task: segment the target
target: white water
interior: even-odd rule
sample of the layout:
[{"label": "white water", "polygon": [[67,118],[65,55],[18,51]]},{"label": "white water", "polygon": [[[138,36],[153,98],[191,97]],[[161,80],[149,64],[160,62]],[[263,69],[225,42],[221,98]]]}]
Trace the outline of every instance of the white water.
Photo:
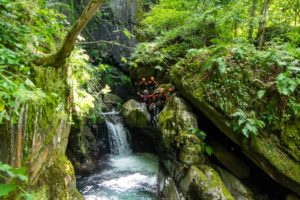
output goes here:
[{"label": "white water", "polygon": [[105,117],[106,124],[108,129],[108,133],[110,148],[112,154],[117,155],[127,155],[131,154],[132,150],[131,152],[130,146],[128,141],[128,137],[127,130],[126,130],[122,121],[122,118],[118,115],[112,112],[114,114],[112,114],[107,117]]},{"label": "white water", "polygon": [[152,154],[144,153],[140,153],[134,154],[130,148],[127,131],[123,124],[121,117],[116,112],[110,112],[109,114],[105,115],[109,138],[110,147],[112,154],[99,161],[99,170],[90,176],[78,178],[77,185],[80,191],[87,200],[148,200],[157,199],[157,184],[158,162],[158,158]]}]

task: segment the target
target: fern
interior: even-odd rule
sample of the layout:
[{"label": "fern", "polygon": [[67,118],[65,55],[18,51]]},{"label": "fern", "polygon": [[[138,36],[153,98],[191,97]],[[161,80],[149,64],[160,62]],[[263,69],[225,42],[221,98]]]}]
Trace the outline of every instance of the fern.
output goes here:
[{"label": "fern", "polygon": [[240,131],[245,138],[250,138],[248,137],[252,136],[256,137],[258,134],[260,129],[264,128],[265,127],[265,123],[262,121],[257,119],[254,112],[253,111],[248,114],[242,110],[238,110],[238,111],[231,115],[234,119],[233,129],[234,131],[240,133]]}]

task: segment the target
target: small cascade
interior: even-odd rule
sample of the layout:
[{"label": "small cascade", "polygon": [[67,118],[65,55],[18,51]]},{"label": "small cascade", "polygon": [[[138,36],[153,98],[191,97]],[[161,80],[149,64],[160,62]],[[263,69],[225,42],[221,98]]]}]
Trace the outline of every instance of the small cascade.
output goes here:
[{"label": "small cascade", "polygon": [[129,139],[126,128],[125,128],[121,117],[118,112],[112,111],[113,112],[106,113],[102,116],[104,116],[108,131],[109,142],[111,153],[115,155],[128,155],[132,153],[129,142],[128,143]]},{"label": "small cascade", "polygon": [[87,176],[78,177],[77,182],[77,186],[79,190],[83,195],[86,200],[100,200],[123,199],[133,200],[138,199],[146,199],[153,200],[157,199],[157,177],[159,166],[158,157],[148,153],[133,153],[129,145],[130,135],[124,125],[122,118],[118,112],[112,111],[107,113],[103,113],[107,127],[109,143],[111,151],[111,154],[104,156],[98,164],[98,168],[94,173]]}]

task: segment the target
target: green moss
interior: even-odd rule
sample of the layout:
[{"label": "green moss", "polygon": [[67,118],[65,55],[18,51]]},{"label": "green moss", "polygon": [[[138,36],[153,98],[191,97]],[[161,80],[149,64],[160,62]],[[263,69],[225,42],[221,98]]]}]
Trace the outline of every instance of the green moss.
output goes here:
[{"label": "green moss", "polygon": [[297,121],[293,124],[287,125],[282,128],[283,130],[281,135],[281,139],[286,148],[288,152],[296,161],[300,161],[300,131],[299,133],[300,127],[300,122],[299,119],[297,123]]},{"label": "green moss", "polygon": [[122,114],[125,120],[125,121],[129,126],[139,128],[147,128],[150,120],[150,116],[145,105],[138,102],[132,99],[123,104],[122,109]]},{"label": "green moss", "polygon": [[287,178],[292,181],[284,183],[289,185],[289,187],[294,188],[296,189],[300,187],[300,166],[299,162],[297,162],[293,160],[286,154],[280,150],[275,142],[268,138],[260,138],[258,139],[257,139],[254,146],[255,148],[254,150],[258,152],[259,154],[263,156],[263,158],[268,160],[272,167],[273,167],[277,170],[273,171],[269,171],[266,173],[272,173],[270,174],[276,173],[272,176],[276,175],[279,180],[282,175],[287,177]]},{"label": "green moss", "polygon": [[183,192],[187,197],[187,199],[201,199],[212,200],[216,199],[229,200],[233,200],[233,198],[228,190],[223,183],[221,179],[216,171],[210,167],[205,165],[201,165],[198,169],[196,166],[191,166],[187,174],[182,180],[180,183],[180,186]]},{"label": "green moss", "polygon": [[49,159],[47,165],[47,170],[45,170],[38,182],[38,185],[46,187],[48,190],[48,194],[50,197],[50,199],[56,199],[69,200],[82,199],[84,198],[80,195],[78,193],[75,182],[75,176],[73,167],[71,163],[66,157],[66,156],[60,153],[56,153],[58,154],[53,154],[49,156]]}]

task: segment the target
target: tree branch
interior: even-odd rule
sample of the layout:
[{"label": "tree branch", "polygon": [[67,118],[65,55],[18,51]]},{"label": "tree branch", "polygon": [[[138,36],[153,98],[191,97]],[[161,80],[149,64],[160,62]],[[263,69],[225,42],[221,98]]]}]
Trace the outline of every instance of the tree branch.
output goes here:
[{"label": "tree branch", "polygon": [[61,47],[57,52],[41,57],[38,58],[33,61],[34,64],[41,65],[57,67],[61,67],[65,65],[66,61],[66,60],[70,55],[74,48],[77,38],[82,31],[93,16],[94,16],[98,9],[101,5],[103,1],[104,0],[90,0],[86,6],[82,13],[66,36],[63,43]]}]

